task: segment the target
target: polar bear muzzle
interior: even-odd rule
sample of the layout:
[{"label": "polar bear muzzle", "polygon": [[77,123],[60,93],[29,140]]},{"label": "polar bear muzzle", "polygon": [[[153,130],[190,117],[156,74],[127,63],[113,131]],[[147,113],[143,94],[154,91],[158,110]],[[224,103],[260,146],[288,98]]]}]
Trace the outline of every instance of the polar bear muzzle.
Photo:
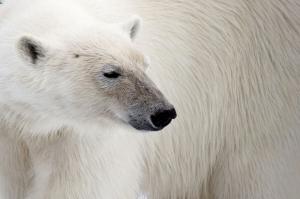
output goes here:
[{"label": "polar bear muzzle", "polygon": [[151,131],[157,131],[161,130],[165,127],[171,123],[171,121],[177,117],[176,111],[174,107],[165,97],[161,92],[149,78],[145,75],[140,82],[135,84],[135,89],[127,88],[131,96],[123,96],[123,99],[127,97],[129,99],[127,103],[128,109],[128,114],[129,118],[128,123],[136,129],[140,130]]}]

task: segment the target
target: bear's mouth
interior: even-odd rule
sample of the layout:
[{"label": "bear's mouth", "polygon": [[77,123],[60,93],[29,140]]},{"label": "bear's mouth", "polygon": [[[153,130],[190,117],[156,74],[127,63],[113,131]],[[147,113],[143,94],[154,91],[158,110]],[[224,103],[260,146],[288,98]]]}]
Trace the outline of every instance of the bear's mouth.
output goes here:
[{"label": "bear's mouth", "polygon": [[115,114],[110,115],[112,116],[111,119],[115,122],[123,125],[130,126],[136,130],[141,131],[158,131],[162,129],[157,128],[152,124],[150,120],[149,121],[141,119],[142,118],[136,119],[130,115],[129,118],[130,119],[125,119]]},{"label": "bear's mouth", "polygon": [[158,131],[162,129],[155,127],[149,120],[149,122],[145,120],[140,121],[136,119],[131,119],[128,123],[134,128],[137,130],[144,131]]}]

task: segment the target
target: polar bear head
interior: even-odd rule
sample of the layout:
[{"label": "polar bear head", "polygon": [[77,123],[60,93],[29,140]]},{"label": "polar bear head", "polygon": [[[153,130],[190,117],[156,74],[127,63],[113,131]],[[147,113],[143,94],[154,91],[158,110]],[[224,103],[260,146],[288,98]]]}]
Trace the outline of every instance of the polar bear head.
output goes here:
[{"label": "polar bear head", "polygon": [[149,63],[141,51],[136,48],[133,42],[140,28],[141,21],[139,17],[133,17],[123,23],[103,26],[87,25],[81,28],[67,29],[62,29],[39,35],[24,34],[19,37],[16,46],[18,57],[23,65],[24,73],[18,72],[23,95],[21,101],[42,117],[49,118],[55,118],[61,121],[71,121],[76,123],[87,122],[99,122],[104,119],[128,124],[139,130],[153,131],[160,130],[169,124],[176,116],[176,111],[146,74],[145,70]]}]

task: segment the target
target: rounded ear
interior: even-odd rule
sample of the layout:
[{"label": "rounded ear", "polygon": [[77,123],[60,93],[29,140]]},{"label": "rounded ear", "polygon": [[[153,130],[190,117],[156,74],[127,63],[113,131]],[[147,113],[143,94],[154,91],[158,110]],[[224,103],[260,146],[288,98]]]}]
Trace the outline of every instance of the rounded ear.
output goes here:
[{"label": "rounded ear", "polygon": [[122,30],[129,36],[131,40],[134,40],[136,38],[137,34],[139,31],[141,27],[142,21],[142,20],[139,16],[135,15],[131,17],[130,18],[130,19],[123,23],[122,24]]},{"label": "rounded ear", "polygon": [[35,65],[41,62],[45,58],[48,51],[47,47],[38,39],[34,38],[31,36],[23,36],[18,40],[17,47],[20,54],[23,59],[31,64]]}]

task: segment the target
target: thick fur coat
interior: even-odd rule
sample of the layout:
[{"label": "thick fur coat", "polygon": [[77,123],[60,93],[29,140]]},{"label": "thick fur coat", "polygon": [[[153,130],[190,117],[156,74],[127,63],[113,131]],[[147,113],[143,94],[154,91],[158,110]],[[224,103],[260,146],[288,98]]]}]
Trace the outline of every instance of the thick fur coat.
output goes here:
[{"label": "thick fur coat", "polygon": [[[300,5],[298,0],[251,0],[189,0],[185,1],[115,0],[77,0],[73,2],[65,0],[50,3],[53,17],[67,23],[66,18],[78,21],[87,19],[91,17],[104,23],[114,23],[133,14],[139,15],[143,20],[143,27],[135,42],[138,47],[150,57],[151,63],[147,73],[176,108],[179,117],[172,124],[161,132],[153,134],[133,134],[130,128],[110,125],[99,133],[99,126],[81,126],[76,130],[84,133],[74,133],[73,129],[63,128],[47,137],[26,135],[26,139],[10,133],[19,131],[15,125],[18,120],[14,115],[1,125],[0,153],[1,161],[6,163],[0,165],[0,198],[69,198],[135,198],[141,190],[150,198],[253,199],[298,199],[300,192],[300,56]],[[5,34],[2,27],[10,25],[4,19],[10,15],[22,15],[24,6],[42,13],[50,8],[39,7],[44,4],[27,3],[16,6],[12,0],[0,6],[0,34]],[[1,41],[0,83],[1,91],[0,103],[4,104],[5,99],[9,97],[3,90],[7,89],[6,81],[7,74],[22,73],[27,76],[26,70],[12,72],[10,68],[3,67],[7,59],[13,59]],[[60,26],[40,17],[40,24],[43,28]],[[24,21],[23,17],[15,17],[18,23],[27,25],[30,21]],[[8,111],[2,105],[1,110],[2,115]],[[86,10],[78,12],[77,7]],[[10,85],[9,89],[15,89],[14,85]],[[86,134],[86,129],[94,132]],[[38,16],[33,14],[28,19]],[[7,40],[10,45],[14,40]],[[110,132],[115,132],[113,137]]]}]

